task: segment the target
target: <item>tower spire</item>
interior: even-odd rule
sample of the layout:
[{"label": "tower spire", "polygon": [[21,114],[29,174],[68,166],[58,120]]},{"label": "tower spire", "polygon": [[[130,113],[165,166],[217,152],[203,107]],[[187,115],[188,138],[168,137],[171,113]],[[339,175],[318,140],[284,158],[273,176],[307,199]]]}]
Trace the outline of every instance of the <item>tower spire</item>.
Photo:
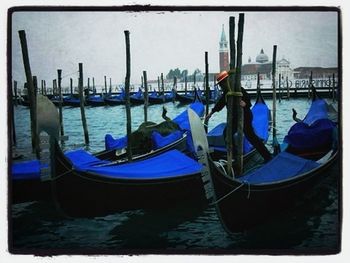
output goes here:
[{"label": "tower spire", "polygon": [[228,57],[228,41],[227,41],[225,32],[224,27],[224,23],[222,26],[221,39],[220,37],[219,48],[219,56],[220,62],[219,60],[220,66],[220,71],[227,70],[229,69]]}]

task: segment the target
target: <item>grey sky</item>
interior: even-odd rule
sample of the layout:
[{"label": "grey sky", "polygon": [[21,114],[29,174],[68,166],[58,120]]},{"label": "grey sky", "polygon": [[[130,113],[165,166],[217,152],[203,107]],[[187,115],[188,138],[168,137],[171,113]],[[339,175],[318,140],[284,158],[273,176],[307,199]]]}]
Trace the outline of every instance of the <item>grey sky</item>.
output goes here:
[{"label": "grey sky", "polygon": [[[39,80],[45,79],[50,87],[53,79],[57,77],[57,69],[61,67],[64,76],[77,71],[79,62],[84,62],[84,78],[95,77],[96,84],[103,85],[103,76],[111,77],[114,84],[124,82],[125,74],[125,45],[124,30],[130,31],[132,65],[131,78],[132,83],[139,83],[143,70],[147,71],[149,79],[155,79],[162,73],[167,74],[170,68],[188,69],[191,74],[197,67],[204,72],[204,52],[208,50],[209,58],[209,72],[219,72],[219,57],[218,53],[222,24],[225,24],[225,31],[228,39],[228,24],[230,16],[235,16],[238,22],[238,13],[230,12],[87,12],[16,12],[13,16],[12,46],[13,50],[13,80],[23,82],[25,78],[18,34],[18,30],[23,28],[26,32],[32,71],[33,75],[37,75]],[[277,59],[285,58],[290,61],[292,67],[307,66],[315,66],[332,67],[337,66],[338,61],[337,38],[337,12],[245,12],[245,18],[243,48],[243,63],[247,63],[249,56],[253,61],[262,48],[268,56],[272,59],[272,48],[274,44],[278,45]],[[63,85],[68,85],[70,75],[63,79]],[[77,74],[70,76],[77,78]]]}]

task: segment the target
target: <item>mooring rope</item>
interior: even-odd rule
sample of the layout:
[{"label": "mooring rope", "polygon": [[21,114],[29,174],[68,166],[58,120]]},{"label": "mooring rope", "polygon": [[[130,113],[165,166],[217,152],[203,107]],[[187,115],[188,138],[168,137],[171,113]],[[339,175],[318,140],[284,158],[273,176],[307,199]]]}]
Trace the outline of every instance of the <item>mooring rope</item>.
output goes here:
[{"label": "mooring rope", "polygon": [[209,204],[211,205],[215,205],[217,204],[233,193],[239,189],[246,184],[243,182],[242,181],[241,185],[240,185],[225,195],[215,201]]}]

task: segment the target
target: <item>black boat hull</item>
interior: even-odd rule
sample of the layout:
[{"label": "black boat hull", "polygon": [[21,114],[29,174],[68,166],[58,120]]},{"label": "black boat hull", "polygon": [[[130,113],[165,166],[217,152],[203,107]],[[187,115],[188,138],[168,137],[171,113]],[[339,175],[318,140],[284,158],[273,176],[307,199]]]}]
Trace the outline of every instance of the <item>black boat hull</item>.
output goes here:
[{"label": "black boat hull", "polygon": [[[309,172],[289,180],[268,184],[256,184],[242,183],[237,180],[233,180],[223,175],[215,166],[210,159],[210,168],[213,185],[216,196],[216,200],[221,200],[215,203],[217,211],[222,223],[228,232],[234,233],[244,231],[262,223],[272,217],[282,212],[295,206],[298,202],[302,202],[306,193],[310,193],[321,181],[329,175],[328,170],[337,158],[335,154],[329,161],[317,168]],[[225,196],[222,200],[219,199]]]},{"label": "black boat hull", "polygon": [[76,171],[72,168],[72,164],[66,158],[56,144],[56,162],[55,167],[57,175],[53,180],[53,196],[65,215],[81,217],[100,216],[115,212],[136,209],[159,208],[168,208],[180,202],[186,202],[186,200],[198,200],[199,205],[205,202],[204,193],[200,174],[192,174],[175,178],[144,180],[121,179],[104,177],[97,174],[86,172]]}]

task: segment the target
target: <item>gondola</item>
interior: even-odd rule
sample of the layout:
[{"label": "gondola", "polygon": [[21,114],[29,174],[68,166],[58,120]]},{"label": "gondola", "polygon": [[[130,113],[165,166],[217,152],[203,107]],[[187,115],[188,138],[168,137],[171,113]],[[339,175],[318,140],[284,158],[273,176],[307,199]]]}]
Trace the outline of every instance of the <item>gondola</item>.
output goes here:
[{"label": "gondola", "polygon": [[[253,169],[254,164],[241,176],[233,178],[228,177],[223,166],[212,160],[208,151],[203,151],[202,155],[206,169],[210,175],[206,180],[207,195],[216,207],[217,212],[222,223],[227,232],[232,233],[248,230],[263,223],[270,218],[287,209],[291,209],[298,201],[302,201],[305,194],[310,194],[313,190],[325,177],[329,176],[328,169],[336,160],[338,153],[337,126],[327,118],[325,102],[321,99],[314,99],[308,113],[303,121],[292,126],[284,141],[287,146],[269,162]],[[199,119],[194,114],[189,113],[193,138],[196,149],[207,149],[207,143],[204,130]],[[297,142],[303,138],[303,146]]]},{"label": "gondola", "polygon": [[106,103],[103,96],[97,95],[91,95],[86,98],[86,104],[89,106],[95,107],[104,106],[106,105]]},{"label": "gondola", "polygon": [[148,100],[149,104],[161,104],[163,103],[172,101],[174,98],[174,94],[173,92],[167,93],[163,94],[165,95],[160,95],[155,91],[154,91],[148,96]]},{"label": "gondola", "polygon": [[[49,176],[48,165],[37,160],[33,160],[31,161],[20,162],[12,164],[11,178],[12,188],[12,203],[18,203],[36,200],[49,200],[51,196],[50,188],[51,190],[51,177]],[[164,153],[170,150],[175,149],[180,152],[185,152],[188,148],[188,144],[191,140],[187,137],[187,133],[190,129],[186,110],[173,119],[179,125],[182,131],[180,132],[179,136],[170,138],[171,136],[167,138],[159,135],[154,138],[156,147],[152,151],[138,154],[133,153],[132,160],[134,161],[138,161],[150,158]],[[94,154],[88,154],[95,158],[104,162],[108,162],[112,165],[119,165],[127,162],[127,155],[125,150],[126,144],[121,148],[110,148]],[[201,117],[204,112],[204,107],[201,103],[196,103],[192,106]],[[77,154],[83,150],[76,150]],[[74,154],[71,151],[70,154]]]},{"label": "gondola", "polygon": [[192,102],[197,100],[202,101],[201,97],[199,93],[196,88],[192,91],[187,92],[184,94],[180,94],[176,92],[175,95],[175,99],[181,103],[182,104],[187,104],[192,103]]},{"label": "gondola", "polygon": [[125,91],[126,90],[122,89],[121,93],[117,95],[111,95],[104,98],[105,101],[107,105],[113,106],[116,105],[121,105],[125,104]]},{"label": "gondola", "polygon": [[173,205],[184,202],[189,199],[197,199],[201,203],[205,201],[203,189],[200,177],[201,165],[196,161],[184,154],[176,150],[172,150],[148,159],[119,165],[100,160],[85,152],[63,154],[56,142],[55,153],[55,174],[52,180],[54,197],[63,212],[70,216],[100,216],[119,211],[160,207],[168,209]]},{"label": "gondola", "polygon": [[139,105],[144,104],[144,96],[142,91],[140,87],[138,91],[139,92],[137,92],[130,96],[130,103],[133,105]]},{"label": "gondola", "polygon": [[80,99],[75,95],[70,95],[72,96],[67,96],[67,97],[63,99],[64,103],[65,106],[76,107],[80,107]]}]

